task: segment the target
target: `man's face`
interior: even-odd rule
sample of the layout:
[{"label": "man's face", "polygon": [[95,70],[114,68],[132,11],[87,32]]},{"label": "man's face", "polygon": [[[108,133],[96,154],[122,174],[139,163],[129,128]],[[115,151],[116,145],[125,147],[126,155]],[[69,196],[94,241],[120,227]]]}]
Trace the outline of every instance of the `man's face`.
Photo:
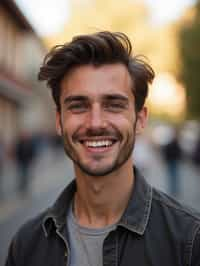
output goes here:
[{"label": "man's face", "polygon": [[132,82],[129,74],[125,66],[121,64],[110,64],[97,67],[91,65],[81,66],[74,69],[61,81],[61,95],[60,97],[61,111],[57,113],[56,120],[56,125],[58,133],[63,136],[64,144],[64,148],[67,154],[73,160],[75,168],[77,167],[83,172],[92,176],[103,176],[108,174],[119,168],[129,160],[131,160],[131,156],[134,145],[136,130],[139,131],[143,128],[146,115],[146,111],[139,112],[136,120],[134,96],[131,90],[132,86]]}]

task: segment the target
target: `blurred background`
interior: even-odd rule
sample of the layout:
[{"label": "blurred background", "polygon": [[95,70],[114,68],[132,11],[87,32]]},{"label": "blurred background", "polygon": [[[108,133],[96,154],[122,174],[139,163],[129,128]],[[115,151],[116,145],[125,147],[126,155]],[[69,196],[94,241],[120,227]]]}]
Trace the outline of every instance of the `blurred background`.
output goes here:
[{"label": "blurred background", "polygon": [[200,0],[170,0],[166,1],[154,0],[125,0],[121,1],[111,0],[107,1],[103,0],[0,0],[0,7],[0,265],[3,265],[10,239],[22,223],[52,203],[64,187],[73,177],[72,163],[65,157],[60,139],[56,136],[54,123],[55,113],[55,107],[51,99],[49,90],[41,83],[37,82],[37,73],[45,55],[52,46],[70,41],[73,35],[84,33],[90,33],[100,30],[122,31],[131,38],[134,54],[144,54],[149,60],[156,72],[156,77],[150,89],[147,104],[150,110],[149,125],[143,136],[138,139],[133,156],[135,162],[150,183],[193,208],[200,210],[200,195],[199,191],[200,183],[200,106],[199,102],[200,92]]}]

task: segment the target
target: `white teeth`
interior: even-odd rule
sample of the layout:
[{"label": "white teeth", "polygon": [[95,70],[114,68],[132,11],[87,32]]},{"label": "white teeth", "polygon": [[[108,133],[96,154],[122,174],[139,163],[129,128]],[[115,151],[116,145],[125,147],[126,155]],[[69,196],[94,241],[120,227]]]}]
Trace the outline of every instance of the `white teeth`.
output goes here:
[{"label": "white teeth", "polygon": [[102,147],[107,146],[105,147],[112,145],[112,141],[108,140],[103,140],[101,141],[86,141],[85,144],[86,146],[91,147]]}]

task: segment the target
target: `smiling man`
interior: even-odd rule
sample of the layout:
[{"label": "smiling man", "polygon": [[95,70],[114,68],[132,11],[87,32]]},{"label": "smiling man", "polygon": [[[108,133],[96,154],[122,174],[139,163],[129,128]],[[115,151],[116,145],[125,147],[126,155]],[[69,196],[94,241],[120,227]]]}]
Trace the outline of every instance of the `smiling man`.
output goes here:
[{"label": "smiling man", "polygon": [[147,117],[147,110],[144,105],[148,90],[148,84],[154,79],[154,73],[151,67],[137,56],[132,55],[132,48],[128,37],[122,33],[100,32],[90,35],[77,36],[69,43],[53,48],[46,57],[39,73],[39,79],[47,81],[57,108],[56,117],[56,127],[58,134],[62,136],[65,152],[73,161],[75,173],[75,180],[65,188],[63,192],[53,206],[37,217],[26,223],[15,236],[11,244],[6,266],[48,266],[53,265],[86,266],[130,266],[134,265],[147,266],[179,266],[200,265],[200,220],[199,216],[159,191],[151,187],[134,167],[132,159],[132,154],[136,136],[142,132],[145,126]]},{"label": "smiling man", "polygon": [[[121,175],[125,168],[132,169],[131,154],[134,146],[136,122],[136,116],[134,106],[134,97],[131,90],[132,86],[132,82],[128,71],[124,65],[117,63],[115,64],[109,64],[97,67],[90,65],[80,66],[72,70],[69,78],[67,74],[61,82],[61,94],[60,99],[62,112],[57,112],[57,129],[59,134],[63,136],[65,151],[74,163],[76,176],[84,180],[82,175],[95,176],[105,176],[113,172],[116,175]],[[146,117],[146,113],[143,109],[138,115],[138,129]]]}]

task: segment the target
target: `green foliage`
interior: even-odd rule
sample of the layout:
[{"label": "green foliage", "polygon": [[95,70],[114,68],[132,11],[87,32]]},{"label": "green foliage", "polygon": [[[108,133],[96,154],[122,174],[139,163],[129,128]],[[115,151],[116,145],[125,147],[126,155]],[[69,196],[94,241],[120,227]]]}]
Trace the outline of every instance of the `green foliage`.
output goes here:
[{"label": "green foliage", "polygon": [[198,1],[195,7],[196,10],[194,18],[189,24],[185,23],[182,27],[180,34],[180,52],[182,59],[182,63],[181,78],[184,83],[186,88],[187,98],[188,110],[188,114],[189,118],[200,119],[200,1]]}]

